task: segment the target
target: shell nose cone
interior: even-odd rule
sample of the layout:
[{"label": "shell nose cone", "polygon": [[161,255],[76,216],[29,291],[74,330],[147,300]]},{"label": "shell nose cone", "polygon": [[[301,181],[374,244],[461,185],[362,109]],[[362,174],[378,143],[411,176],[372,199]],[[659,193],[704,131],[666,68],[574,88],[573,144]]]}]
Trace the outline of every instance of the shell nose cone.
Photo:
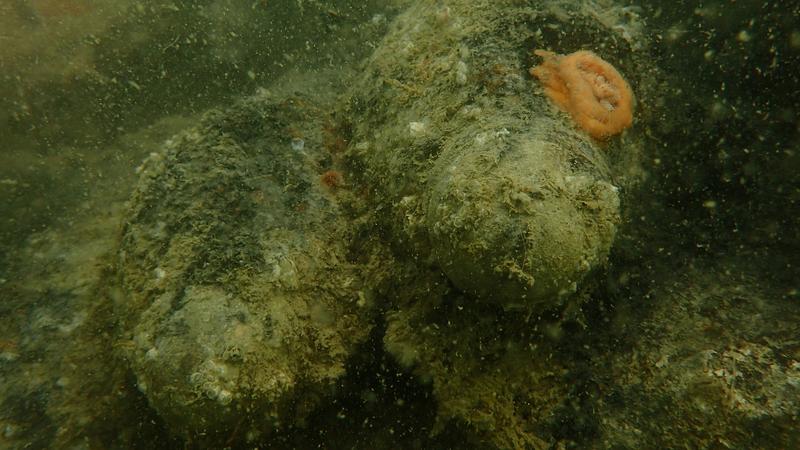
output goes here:
[{"label": "shell nose cone", "polygon": [[512,158],[498,164],[488,172],[473,166],[481,159],[479,150],[464,157],[439,179],[429,207],[429,226],[434,256],[442,269],[456,286],[468,293],[506,305],[557,306],[565,295],[574,291],[586,275],[605,261],[611,246],[619,219],[619,200],[617,187],[589,172],[576,172],[564,163],[564,151],[556,145],[538,141],[529,141],[520,145]]}]

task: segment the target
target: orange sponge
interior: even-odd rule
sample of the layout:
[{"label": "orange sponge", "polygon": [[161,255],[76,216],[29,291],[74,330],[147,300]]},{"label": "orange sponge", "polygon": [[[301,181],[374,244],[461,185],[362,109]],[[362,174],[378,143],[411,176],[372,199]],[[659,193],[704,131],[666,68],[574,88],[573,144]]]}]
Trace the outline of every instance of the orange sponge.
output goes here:
[{"label": "orange sponge", "polygon": [[613,66],[590,51],[579,51],[566,55],[558,55],[552,52],[536,49],[535,54],[543,58],[542,64],[530,69],[530,74],[540,80],[548,97],[561,109],[570,114],[575,122],[592,137],[599,140],[605,140],[621,132],[632,125],[634,97],[628,84]]}]

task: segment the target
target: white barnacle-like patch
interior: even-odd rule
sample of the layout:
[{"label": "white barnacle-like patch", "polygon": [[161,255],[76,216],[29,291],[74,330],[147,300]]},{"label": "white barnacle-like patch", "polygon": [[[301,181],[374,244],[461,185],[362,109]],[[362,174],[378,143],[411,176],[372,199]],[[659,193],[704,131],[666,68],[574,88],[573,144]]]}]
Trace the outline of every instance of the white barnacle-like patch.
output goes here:
[{"label": "white barnacle-like patch", "polygon": [[426,124],[423,122],[419,122],[413,121],[409,123],[409,132],[411,136],[415,137],[420,136],[424,134],[426,130]]},{"label": "white barnacle-like patch", "polygon": [[166,275],[166,271],[160,267],[156,267],[153,271],[156,280],[161,281]]},{"label": "white barnacle-like patch", "polygon": [[467,76],[468,74],[468,67],[464,61],[458,61],[455,66],[454,77],[457,84],[462,86],[466,84],[468,80]]},{"label": "white barnacle-like patch", "polygon": [[221,362],[208,359],[198,369],[198,371],[191,374],[189,378],[190,383],[200,392],[208,398],[216,401],[225,406],[231,403],[234,397],[233,390],[234,386],[234,382],[237,376],[237,371],[226,364]]},{"label": "white barnacle-like patch", "polygon": [[151,347],[145,354],[145,359],[151,361],[157,359],[159,355],[159,350],[155,347]]}]

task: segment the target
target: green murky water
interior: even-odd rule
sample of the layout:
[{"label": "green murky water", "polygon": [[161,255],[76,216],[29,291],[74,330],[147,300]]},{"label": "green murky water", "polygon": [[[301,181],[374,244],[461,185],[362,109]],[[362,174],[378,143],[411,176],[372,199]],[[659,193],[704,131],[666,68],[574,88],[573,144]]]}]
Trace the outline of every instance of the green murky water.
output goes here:
[{"label": "green murky water", "polygon": [[[344,374],[314,403],[290,405],[271,416],[274,423],[253,422],[242,405],[240,422],[204,433],[161,410],[126,355],[137,343],[123,336],[118,305],[129,297],[118,282],[121,223],[145,159],[178,133],[198,124],[205,111],[234,104],[239,98],[301,95],[298,110],[324,124],[305,134],[266,112],[298,153],[315,141],[333,155],[310,160],[334,193],[353,187],[342,157],[368,151],[349,139],[358,124],[348,123],[348,113],[387,105],[343,105],[351,79],[378,66],[387,86],[415,95],[410,80],[395,76],[392,61],[368,61],[400,15],[418,1],[225,0],[0,0],[0,381],[0,448],[655,448],[793,448],[800,445],[800,346],[796,339],[800,314],[800,97],[800,7],[792,1],[636,2],[475,2],[475,7],[547,11],[549,21],[509,20],[508,29],[548,39],[576,23],[574,10],[613,35],[614,48],[580,44],[601,53],[626,47],[648,63],[649,72],[632,75],[650,93],[640,96],[633,130],[641,139],[643,181],[623,199],[624,219],[605,267],[579,307],[520,319],[518,310],[471,310],[470,293],[460,294],[431,259],[417,258],[387,231],[351,218],[371,201],[369,190],[357,191],[344,209],[362,233],[351,233],[348,264],[369,259],[352,255],[383,240],[397,262],[376,285],[359,290],[358,306],[377,304],[368,331],[346,359]],[[420,1],[431,16],[420,16],[420,26],[462,27],[476,34],[453,51],[467,61],[482,29],[458,14],[464,1]],[[501,59],[481,62],[490,69],[465,75],[458,86],[481,84],[480,95],[503,97],[510,79],[536,86],[526,70],[511,69]],[[421,333],[454,325],[493,327],[490,341],[455,329],[425,341],[392,341],[399,319]],[[441,293],[441,304],[425,315],[390,299],[398,286]],[[442,69],[434,60],[446,48],[408,43],[409,52],[423,51],[415,75]],[[569,358],[526,366],[538,347]],[[327,326],[345,319],[311,307],[308,320]],[[512,58],[530,65],[529,48],[518,48]],[[441,319],[465,308],[476,320]],[[534,383],[535,395],[517,386],[521,379]],[[475,350],[474,361],[462,365],[464,350]],[[268,203],[256,188],[247,201]],[[170,276],[161,266],[151,268],[156,277]],[[286,186],[286,192],[306,194],[302,187]],[[301,214],[307,204],[291,204]]]}]

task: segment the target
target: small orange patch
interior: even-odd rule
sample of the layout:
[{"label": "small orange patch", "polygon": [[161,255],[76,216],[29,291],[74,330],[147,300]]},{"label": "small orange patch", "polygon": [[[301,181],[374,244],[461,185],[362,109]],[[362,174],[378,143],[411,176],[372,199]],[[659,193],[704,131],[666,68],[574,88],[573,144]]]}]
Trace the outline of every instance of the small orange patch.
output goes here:
[{"label": "small orange patch", "polygon": [[558,55],[552,52],[536,49],[535,54],[543,58],[542,64],[530,69],[530,74],[538,78],[550,99],[561,109],[570,114],[575,122],[592,137],[599,140],[605,140],[620,133],[632,125],[634,96],[628,84],[613,66],[590,51],[579,51],[566,55]]},{"label": "small orange patch", "polygon": [[321,183],[330,189],[338,188],[344,185],[344,179],[342,173],[336,170],[328,170],[321,175],[320,179]]}]

